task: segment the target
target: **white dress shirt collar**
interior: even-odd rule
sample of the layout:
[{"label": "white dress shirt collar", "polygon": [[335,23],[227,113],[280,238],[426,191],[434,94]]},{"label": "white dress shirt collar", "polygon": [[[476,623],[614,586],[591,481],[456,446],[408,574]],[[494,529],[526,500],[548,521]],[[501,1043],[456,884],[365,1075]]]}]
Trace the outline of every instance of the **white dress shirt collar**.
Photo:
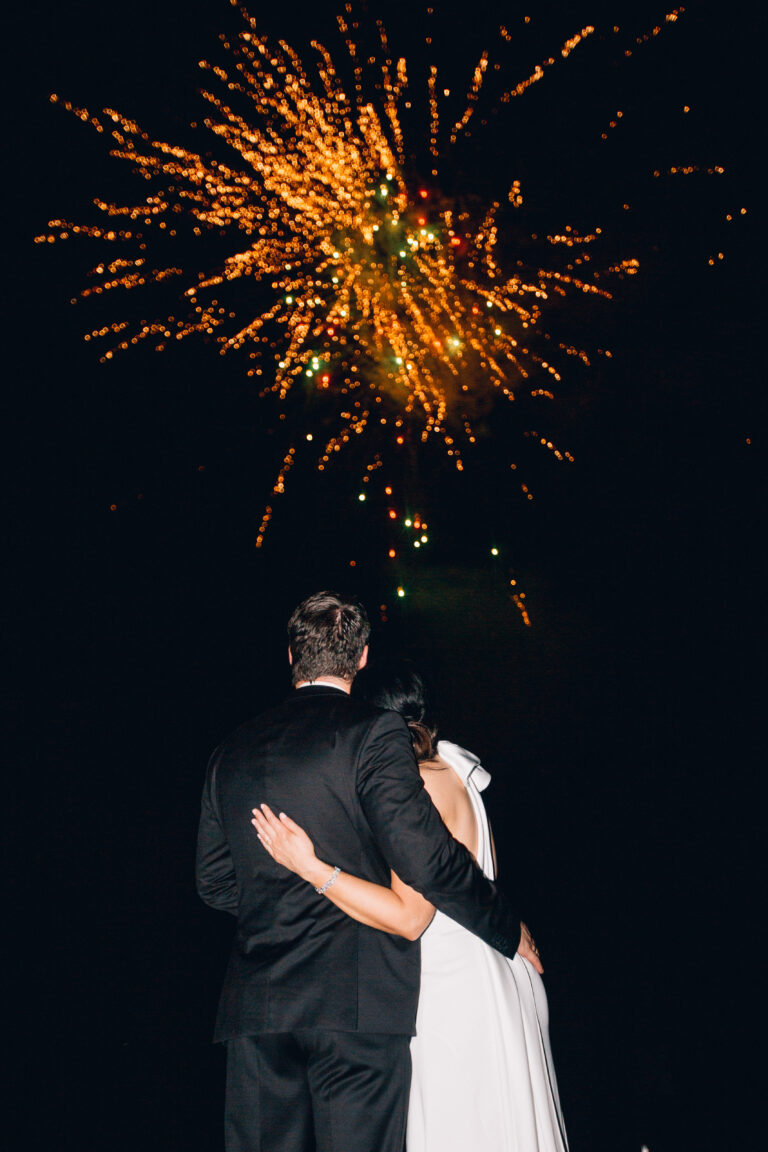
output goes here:
[{"label": "white dress shirt collar", "polygon": [[316,679],[318,680],[308,681],[297,686],[297,691],[307,687],[324,686],[330,687],[345,693],[345,689],[340,687],[338,684],[322,679]]}]

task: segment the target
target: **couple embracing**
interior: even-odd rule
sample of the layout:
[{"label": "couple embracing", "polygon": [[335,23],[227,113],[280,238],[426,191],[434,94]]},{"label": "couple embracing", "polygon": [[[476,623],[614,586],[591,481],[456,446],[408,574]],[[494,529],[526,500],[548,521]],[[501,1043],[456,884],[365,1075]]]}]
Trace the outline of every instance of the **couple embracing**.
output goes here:
[{"label": "couple embracing", "polygon": [[480,794],[490,777],[472,754],[436,736],[426,719],[421,679],[411,670],[359,677],[366,689],[351,691],[356,675],[367,664],[369,624],[360,603],[323,591],[300,604],[287,625],[293,689],[286,701],[238,729],[212,755],[204,786],[197,858],[198,891],[205,902],[237,917],[236,935],[220,1001],[215,1038],[227,1044],[226,1152],[404,1152],[554,1152],[567,1150],[548,1038],[547,1009],[538,951],[525,925],[496,885],[493,843]]}]

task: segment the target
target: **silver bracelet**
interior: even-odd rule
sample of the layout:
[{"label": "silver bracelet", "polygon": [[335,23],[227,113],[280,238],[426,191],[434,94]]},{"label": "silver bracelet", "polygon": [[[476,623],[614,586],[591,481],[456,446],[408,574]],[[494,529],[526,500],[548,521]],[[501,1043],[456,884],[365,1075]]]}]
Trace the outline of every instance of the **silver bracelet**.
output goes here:
[{"label": "silver bracelet", "polygon": [[314,889],[318,895],[323,895],[335,882],[341,870],[337,865],[334,869],[332,874],[328,880],[321,886]]}]

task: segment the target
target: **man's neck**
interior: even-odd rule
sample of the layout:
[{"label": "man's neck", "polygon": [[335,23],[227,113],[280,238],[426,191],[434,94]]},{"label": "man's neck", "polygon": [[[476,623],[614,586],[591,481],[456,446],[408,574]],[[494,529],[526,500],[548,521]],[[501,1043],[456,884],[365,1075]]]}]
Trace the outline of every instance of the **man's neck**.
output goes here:
[{"label": "man's neck", "polygon": [[298,689],[308,686],[318,685],[321,686],[330,686],[342,690],[349,695],[353,681],[330,675],[324,675],[315,680],[302,680],[293,686]]}]

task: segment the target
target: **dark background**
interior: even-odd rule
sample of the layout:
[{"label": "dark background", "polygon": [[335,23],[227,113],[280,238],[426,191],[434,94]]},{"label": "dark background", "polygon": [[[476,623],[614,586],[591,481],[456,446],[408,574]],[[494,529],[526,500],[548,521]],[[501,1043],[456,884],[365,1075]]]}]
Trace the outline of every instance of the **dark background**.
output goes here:
[{"label": "dark background", "polygon": [[[494,776],[488,798],[505,886],[518,897],[544,954],[555,1054],[572,1149],[604,1152],[755,1147],[757,945],[757,683],[762,670],[760,537],[763,380],[757,254],[762,227],[755,174],[759,30],[744,7],[691,5],[678,24],[625,60],[605,43],[582,47],[523,98],[480,155],[478,184],[521,175],[533,222],[603,224],[623,254],[640,256],[641,276],[621,283],[614,304],[583,316],[582,343],[615,351],[579,376],[563,407],[539,417],[577,457],[572,468],[520,455],[537,500],[530,504],[496,481],[495,466],[524,452],[505,430],[459,487],[436,462],[410,462],[411,497],[437,530],[432,559],[389,567],[374,507],[359,508],[354,457],[323,484],[298,470],[260,553],[252,545],[282,451],[241,372],[201,344],[158,356],[147,349],[104,366],[81,338],[90,314],[67,305],[101,252],[31,243],[50,218],[94,219],[93,195],[125,201],[138,193],[127,167],[107,158],[103,140],[47,102],[51,90],[92,109],[111,104],[171,140],[199,113],[195,61],[217,56],[216,33],[238,26],[227,5],[173,0],[112,6],[27,4],[11,45],[6,230],[13,262],[7,280],[6,395],[15,419],[5,492],[12,530],[5,609],[12,639],[7,782],[11,902],[22,915],[13,949],[25,990],[7,986],[25,1137],[13,1147],[219,1149],[224,1060],[209,1038],[232,925],[198,903],[191,878],[199,792],[208,752],[229,729],[285,691],[284,621],[297,600],[324,585],[355,589],[375,611],[373,649],[407,650],[431,675],[442,734],[478,752]],[[663,18],[664,6],[537,5],[514,82],[588,21],[625,25],[630,41]],[[441,9],[434,56],[466,76],[495,24],[492,4]],[[315,30],[329,39],[331,4],[252,12],[302,48]],[[409,60],[419,60],[418,25],[402,4],[383,13]],[[725,165],[723,178],[652,181],[652,168],[690,162]],[[525,591],[533,626],[527,630],[507,594],[510,573]],[[625,108],[627,135],[601,144],[600,132],[618,107]],[[524,10],[504,8],[504,22],[518,29]]]}]

